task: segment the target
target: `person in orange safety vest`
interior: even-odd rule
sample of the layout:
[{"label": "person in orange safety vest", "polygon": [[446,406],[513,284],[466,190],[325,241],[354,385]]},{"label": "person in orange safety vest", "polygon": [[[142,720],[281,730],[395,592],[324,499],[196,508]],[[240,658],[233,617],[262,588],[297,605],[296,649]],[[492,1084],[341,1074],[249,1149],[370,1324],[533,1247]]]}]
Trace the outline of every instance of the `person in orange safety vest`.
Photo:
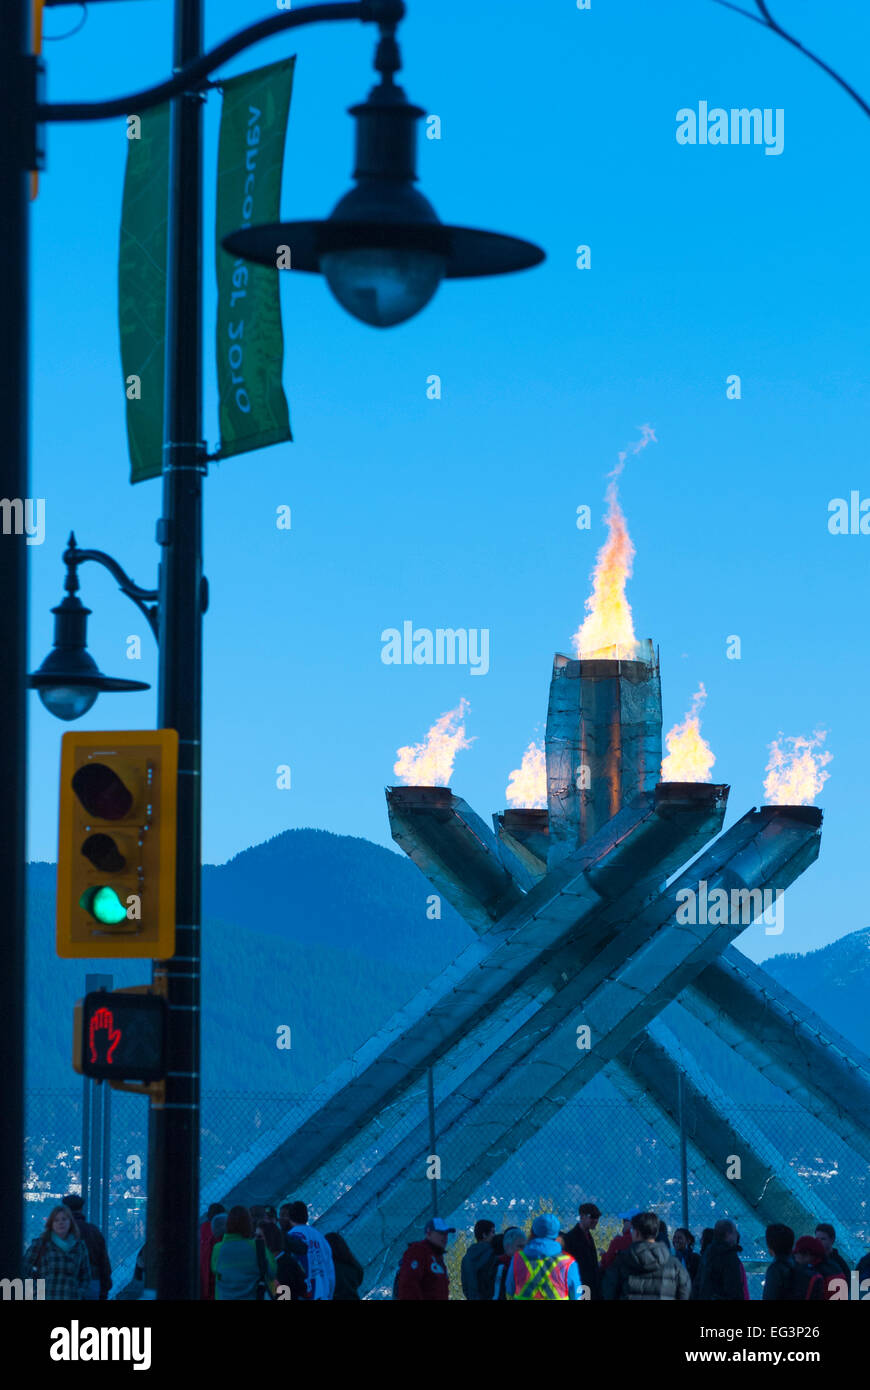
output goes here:
[{"label": "person in orange safety vest", "polygon": [[560,1223],[555,1215],[544,1213],[532,1222],[531,1238],[524,1248],[515,1253],[506,1274],[506,1295],[509,1300],[581,1300],[584,1296],[584,1290],[580,1280],[579,1268],[573,1256],[565,1253],[559,1239]]}]

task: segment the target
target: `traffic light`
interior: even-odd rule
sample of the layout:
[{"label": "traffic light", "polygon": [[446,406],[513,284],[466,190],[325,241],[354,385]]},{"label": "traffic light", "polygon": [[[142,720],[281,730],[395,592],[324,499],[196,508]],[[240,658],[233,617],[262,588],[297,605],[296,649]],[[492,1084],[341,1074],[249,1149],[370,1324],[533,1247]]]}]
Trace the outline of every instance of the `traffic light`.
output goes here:
[{"label": "traffic light", "polygon": [[131,732],[67,732],[62,739],[57,897],[57,955],[66,958],[116,957],[169,959],[175,951],[175,886],[178,735],[174,729]]},{"label": "traffic light", "polygon": [[93,991],[75,1004],[73,1056],[74,1069],[85,1076],[100,1080],[153,1082],[164,1078],[166,1070],[166,1003],[160,995],[136,986],[132,991]]},{"label": "traffic light", "polygon": [[31,0],[31,50],[35,55],[40,55],[42,51],[43,31],[43,10],[45,6],[45,0]]}]

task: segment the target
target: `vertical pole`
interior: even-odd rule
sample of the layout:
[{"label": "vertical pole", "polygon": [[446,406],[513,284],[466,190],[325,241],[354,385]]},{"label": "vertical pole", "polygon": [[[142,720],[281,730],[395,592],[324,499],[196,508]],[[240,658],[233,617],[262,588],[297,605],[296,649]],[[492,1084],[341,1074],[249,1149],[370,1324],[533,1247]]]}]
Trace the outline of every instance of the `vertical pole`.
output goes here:
[{"label": "vertical pole", "polygon": [[25,948],[26,687],[27,623],[26,538],[20,519],[28,493],[29,363],[28,287],[29,279],[29,151],[35,114],[33,92],[28,90],[29,6],[26,0],[0,0],[0,261],[0,323],[4,324],[0,347],[0,496],[11,504],[3,513],[0,534],[0,867],[3,887],[0,939],[3,966],[0,975],[0,1055],[2,1059],[2,1093],[3,1141],[0,1145],[0,1201],[4,1215],[0,1227],[0,1277],[17,1275],[23,1251],[24,1040]]},{"label": "vertical pole", "polygon": [[[81,1191],[86,1218],[99,1224],[101,1216],[101,1201],[100,1197],[104,1159],[103,1117],[109,1088],[88,1077],[83,1077],[82,1165]],[[111,990],[113,986],[113,975],[87,973],[85,979],[85,994],[103,990]]]},{"label": "vertical pole", "polygon": [[[163,473],[163,515],[158,527],[158,542],[163,546],[160,570],[160,657],[158,725],[178,730],[179,740],[176,918],[176,955],[155,965],[155,972],[166,975],[168,1011],[168,1069],[165,1104],[150,1111],[147,1295],[164,1300],[190,1300],[198,1297],[197,1217],[198,1213],[200,1068],[201,687],[202,621],[205,588],[202,573],[202,485],[206,468],[202,429],[201,315],[202,195],[202,95],[188,92],[173,100],[171,121],[166,340],[166,377]],[[202,52],[202,0],[175,0],[174,66],[177,70]]]},{"label": "vertical pole", "polygon": [[111,1102],[112,1090],[108,1083],[103,1083],[101,1087],[102,1097],[102,1144],[101,1167],[101,1200],[99,1214],[97,1222],[108,1243],[109,1233],[110,1177],[111,1170],[110,1157],[111,1125]]},{"label": "vertical pole", "polygon": [[84,1076],[83,1081],[82,1139],[81,1164],[81,1193],[86,1213],[89,1213],[89,1207],[91,1184],[91,1111],[94,1083],[91,1077]]},{"label": "vertical pole", "polygon": [[684,1108],[684,1082],[682,1069],[678,1067],[677,1072],[678,1104],[678,1114],[680,1137],[681,1209],[681,1223],[685,1229],[689,1229],[687,1150],[687,1141]]},{"label": "vertical pole", "polygon": [[92,1220],[99,1203],[99,1191],[101,1140],[101,1106],[100,1083],[92,1080],[90,1107],[89,1164],[89,1185],[87,1193],[83,1193],[88,1220]]},{"label": "vertical pole", "polygon": [[[436,1132],[434,1086],[434,1070],[430,1067],[427,1073],[427,1088],[429,1135],[429,1156],[436,1156]],[[434,1177],[431,1181],[432,1199],[432,1216],[436,1217],[438,1213],[438,1179]]]}]

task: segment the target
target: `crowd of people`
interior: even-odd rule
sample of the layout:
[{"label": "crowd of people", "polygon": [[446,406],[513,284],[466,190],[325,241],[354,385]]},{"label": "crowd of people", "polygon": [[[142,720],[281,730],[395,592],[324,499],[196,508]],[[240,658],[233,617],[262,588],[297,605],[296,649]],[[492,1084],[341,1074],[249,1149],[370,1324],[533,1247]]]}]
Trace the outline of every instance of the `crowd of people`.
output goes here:
[{"label": "crowd of people", "polygon": [[[737,1225],[725,1217],[703,1231],[697,1252],[694,1233],[678,1227],[670,1240],[666,1224],[652,1211],[620,1212],[623,1228],[599,1257],[593,1233],[602,1213],[593,1202],[580,1204],[577,1224],[563,1232],[556,1217],[546,1212],[533,1219],[528,1236],[516,1225],[498,1235],[491,1220],[479,1220],[474,1226],[474,1242],[463,1258],[460,1270],[463,1296],[470,1301],[494,1299],[620,1301],[742,1301],[750,1298]],[[834,1226],[819,1222],[813,1234],[796,1239],[793,1229],[777,1222],[766,1227],[766,1244],[772,1259],[764,1275],[763,1300],[819,1301],[852,1297],[852,1272],[837,1250]],[[449,1280],[443,1260],[436,1278],[434,1260],[427,1266],[416,1244],[407,1251],[400,1271],[399,1298],[449,1298]],[[427,1230],[426,1241],[443,1253],[448,1235]],[[870,1252],[857,1265],[858,1280],[870,1279]]]},{"label": "crowd of people", "polygon": [[306,1301],[358,1301],[364,1270],[341,1235],[333,1231],[323,1235],[310,1223],[306,1204],[295,1200],[276,1209],[269,1206],[247,1208],[239,1204],[226,1212],[221,1204],[211,1205],[200,1229],[200,1268],[201,1298],[240,1301],[263,1299]]},{"label": "crowd of people", "polygon": [[[479,1219],[460,1267],[461,1292],[465,1300],[666,1301],[742,1301],[750,1298],[737,1225],[726,1217],[702,1232],[697,1251],[694,1233],[682,1227],[669,1236],[666,1224],[652,1211],[633,1210],[619,1213],[623,1229],[599,1256],[593,1234],[603,1213],[593,1202],[580,1204],[577,1223],[564,1232],[556,1216],[545,1211],[533,1219],[527,1232],[515,1225],[498,1234],[492,1220]],[[310,1223],[306,1203],[296,1200],[277,1208],[211,1205],[199,1230],[200,1298],[217,1301],[359,1301],[365,1270],[339,1233],[322,1234]],[[103,1234],[86,1219],[81,1195],[71,1194],[49,1213],[43,1231],[25,1251],[24,1278],[44,1280],[44,1298],[52,1300],[108,1299],[113,1275]],[[853,1273],[837,1250],[834,1226],[823,1222],[797,1240],[791,1227],[777,1223],[767,1226],[765,1243],[772,1258],[764,1276],[763,1300],[817,1301],[854,1297]],[[397,1301],[442,1301],[450,1298],[450,1276],[445,1252],[455,1228],[435,1216],[427,1222],[422,1238],[409,1244],[396,1271],[392,1293]],[[144,1263],[141,1251],[133,1282],[116,1297],[138,1297],[144,1284]],[[870,1280],[870,1252],[857,1264],[857,1280]]]}]

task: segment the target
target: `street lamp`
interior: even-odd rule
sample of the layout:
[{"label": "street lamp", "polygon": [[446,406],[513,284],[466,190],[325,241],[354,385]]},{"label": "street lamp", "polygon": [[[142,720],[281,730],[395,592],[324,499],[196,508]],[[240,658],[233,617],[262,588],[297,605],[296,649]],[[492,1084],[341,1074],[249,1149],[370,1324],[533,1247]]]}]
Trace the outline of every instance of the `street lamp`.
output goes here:
[{"label": "street lamp", "polygon": [[80,718],[93,706],[100,692],[142,691],[149,688],[148,683],[103,675],[87,649],[87,620],[92,610],[85,607],[77,596],[79,586],[77,566],[87,560],[97,561],[112,573],[121,588],[143,612],[156,637],[157,633],[157,608],[147,603],[158,599],[157,591],[144,590],[135,585],[119,564],[102,551],[78,549],[72,532],[63,558],[67,571],[64,587],[67,595],[52,611],[55,616],[54,646],[37,671],[28,677],[28,686],[38,691],[40,699],[47,710],[61,720],[70,721]]},{"label": "street lamp", "polygon": [[393,26],[383,26],[374,64],[382,79],[364,102],[349,108],[356,122],[355,186],[341,198],[327,219],[266,224],[231,232],[221,241],[225,250],[238,257],[275,268],[289,249],[290,269],[323,274],[335,298],[353,316],[373,326],[386,327],[408,320],[427,304],[444,278],[468,278],[529,268],[544,260],[544,252],[533,243],[506,235],[443,224],[425,196],[416,187],[416,122],[425,112],[411,103],[393,78],[401,63]]}]

